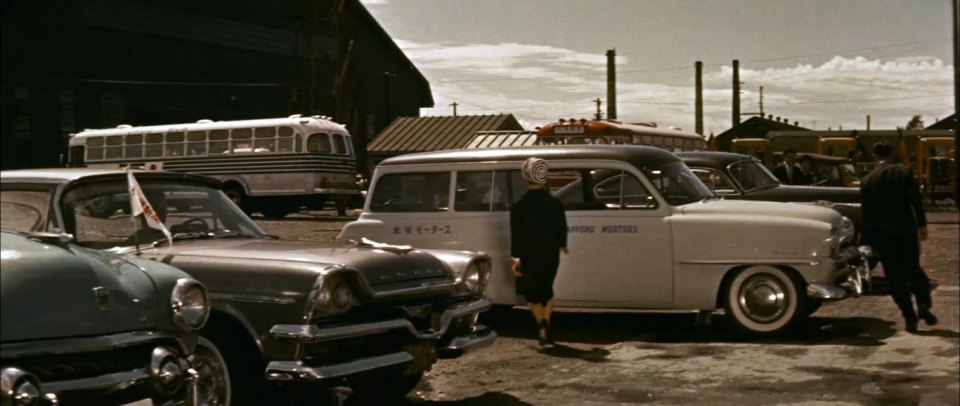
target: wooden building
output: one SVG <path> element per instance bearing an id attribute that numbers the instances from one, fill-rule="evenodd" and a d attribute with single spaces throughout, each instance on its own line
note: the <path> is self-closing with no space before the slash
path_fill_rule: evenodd
<path id="1" fill-rule="evenodd" d="M 395 117 L 419 115 L 419 108 L 434 106 L 429 83 L 358 0 L 282 0 L 266 2 L 247 0 L 170 1 L 150 0 L 57 0 L 51 1 L 3 0 L 2 9 L 2 169 L 60 165 L 69 134 L 88 128 L 191 122 L 201 119 L 222 120 L 280 117 L 297 114 L 330 116 L 350 129 L 359 155 L 366 151 L 366 141 L 386 127 Z"/>

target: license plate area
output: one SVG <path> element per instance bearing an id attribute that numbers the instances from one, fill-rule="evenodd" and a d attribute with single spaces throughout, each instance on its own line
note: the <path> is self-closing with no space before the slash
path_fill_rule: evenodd
<path id="1" fill-rule="evenodd" d="M 401 349 L 414 357 L 408 366 L 406 372 L 408 374 L 423 372 L 431 369 L 433 365 L 438 359 L 433 341 L 423 341 L 405 345 Z"/>

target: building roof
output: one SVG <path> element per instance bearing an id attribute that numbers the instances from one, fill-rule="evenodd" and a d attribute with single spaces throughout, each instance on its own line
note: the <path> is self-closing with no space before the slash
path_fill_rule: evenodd
<path id="1" fill-rule="evenodd" d="M 406 153 L 455 149 L 460 149 L 466 147 L 478 131 L 523 131 L 523 128 L 512 114 L 501 114 L 497 115 L 410 117 L 398 117 L 374 139 L 368 144 L 368 154 L 373 155 L 393 155 Z"/>
<path id="2" fill-rule="evenodd" d="M 464 148 L 468 149 L 481 148 L 497 148 L 523 146 L 535 146 L 537 131 L 478 131 Z"/>
<path id="3" fill-rule="evenodd" d="M 956 131 L 958 124 L 957 117 L 955 113 L 925 128 L 925 130 L 947 130 Z"/>

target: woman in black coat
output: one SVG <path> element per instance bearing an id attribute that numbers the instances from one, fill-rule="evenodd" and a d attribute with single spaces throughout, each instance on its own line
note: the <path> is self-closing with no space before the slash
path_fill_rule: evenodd
<path id="1" fill-rule="evenodd" d="M 567 254 L 567 227 L 563 204 L 546 190 L 546 176 L 548 168 L 544 160 L 537 158 L 529 158 L 524 163 L 521 172 L 528 184 L 528 191 L 516 202 L 511 206 L 510 216 L 511 232 L 511 253 L 517 293 L 525 297 L 539 327 L 539 341 L 542 348 L 552 346 L 552 338 L 549 331 L 553 302 L 553 285 L 559 265 L 560 252 Z"/>

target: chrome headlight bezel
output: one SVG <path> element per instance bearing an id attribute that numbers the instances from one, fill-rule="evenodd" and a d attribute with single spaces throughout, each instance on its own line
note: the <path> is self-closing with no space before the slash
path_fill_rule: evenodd
<path id="1" fill-rule="evenodd" d="M 489 280 L 490 262 L 483 260 L 474 260 L 469 263 L 461 277 L 461 281 L 470 293 L 476 295 L 483 295 Z"/>
<path id="2" fill-rule="evenodd" d="M 304 321 L 307 322 L 314 318 L 332 316 L 347 313 L 351 308 L 357 305 L 358 301 L 352 287 L 346 278 L 339 275 L 331 274 L 324 274 L 317 277 L 311 290 L 308 295 L 304 317 Z"/>
<path id="3" fill-rule="evenodd" d="M 205 287 L 196 280 L 188 278 L 182 278 L 177 280 L 171 294 L 170 303 L 172 314 L 172 318 L 175 325 L 187 331 L 195 331 L 200 329 L 205 325 L 210 313 L 210 305 L 208 296 Z"/>

